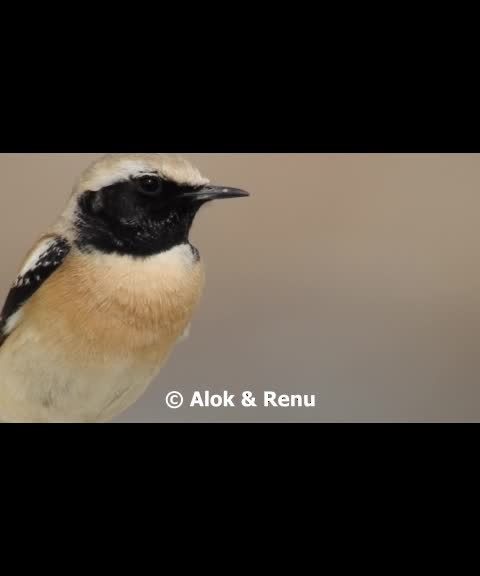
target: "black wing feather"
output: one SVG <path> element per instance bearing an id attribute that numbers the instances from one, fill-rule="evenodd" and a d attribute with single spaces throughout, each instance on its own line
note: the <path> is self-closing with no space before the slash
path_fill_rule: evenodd
<path id="1" fill-rule="evenodd" d="M 59 236 L 52 238 L 51 244 L 39 258 L 34 266 L 18 278 L 8 294 L 0 316 L 0 347 L 7 337 L 4 332 L 8 319 L 19 310 L 24 303 L 28 300 L 62 263 L 69 252 L 71 247 L 67 240 Z"/>

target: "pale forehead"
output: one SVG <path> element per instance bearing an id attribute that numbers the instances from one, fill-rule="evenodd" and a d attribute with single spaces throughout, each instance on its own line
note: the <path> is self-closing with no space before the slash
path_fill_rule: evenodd
<path id="1" fill-rule="evenodd" d="M 198 186 L 208 184 L 209 181 L 200 174 L 199 170 L 183 158 L 175 156 L 168 156 L 160 154 L 111 154 L 103 157 L 94 163 L 83 173 L 78 182 L 76 188 L 78 192 L 89 190 L 98 190 L 104 187 L 145 174 L 151 174 L 155 173 L 166 179 L 185 185 Z"/>

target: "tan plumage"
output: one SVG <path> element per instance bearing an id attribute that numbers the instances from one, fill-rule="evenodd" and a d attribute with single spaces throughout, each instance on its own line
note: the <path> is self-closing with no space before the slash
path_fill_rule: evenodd
<path id="1" fill-rule="evenodd" d="M 80 250 L 75 244 L 75 205 L 80 195 L 87 190 L 98 190 L 118 180 L 119 175 L 154 171 L 179 183 L 200 186 L 208 183 L 187 161 L 156 155 L 140 155 L 116 156 L 109 155 L 88 170 L 76 186 L 68 206 L 52 230 L 52 234 L 60 234 L 71 242 L 71 249 L 61 264 L 38 288 L 14 315 L 7 320 L 5 342 L 0 347 L 0 420 L 40 422 L 77 421 L 105 421 L 122 412 L 143 393 L 166 359 L 173 347 L 188 327 L 200 298 L 204 282 L 203 266 L 189 244 L 181 244 L 166 251 L 143 258 L 136 258 L 131 255 Z M 47 234 L 40 243 L 48 242 L 51 237 Z"/>
<path id="2" fill-rule="evenodd" d="M 0 418 L 11 421 L 31 421 L 106 420 L 121 412 L 130 402 L 142 394 L 189 323 L 200 297 L 203 283 L 203 268 L 200 262 L 194 263 L 186 250 L 154 257 L 147 266 L 128 257 L 108 256 L 89 257 L 74 251 L 23 307 L 16 327 L 0 349 Z M 64 394 L 66 388 L 76 393 Z M 88 404 L 82 400 L 90 396 Z M 27 374 L 35 375 L 31 381 Z"/>

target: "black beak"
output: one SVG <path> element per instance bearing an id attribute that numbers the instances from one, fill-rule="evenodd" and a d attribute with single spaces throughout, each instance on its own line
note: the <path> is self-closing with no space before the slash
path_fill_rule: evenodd
<path id="1" fill-rule="evenodd" d="M 250 195 L 248 192 L 235 188 L 208 185 L 197 189 L 185 192 L 181 197 L 190 198 L 195 201 L 204 202 L 219 199 L 224 199 L 242 197 L 247 197 Z"/>

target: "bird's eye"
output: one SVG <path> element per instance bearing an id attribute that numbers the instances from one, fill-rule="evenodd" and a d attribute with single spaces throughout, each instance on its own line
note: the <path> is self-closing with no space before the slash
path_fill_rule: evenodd
<path id="1" fill-rule="evenodd" d="M 156 176 L 147 175 L 145 176 L 139 177 L 136 181 L 138 184 L 140 191 L 145 194 L 151 196 L 158 195 L 161 191 L 162 186 L 162 182 L 160 178 Z"/>

